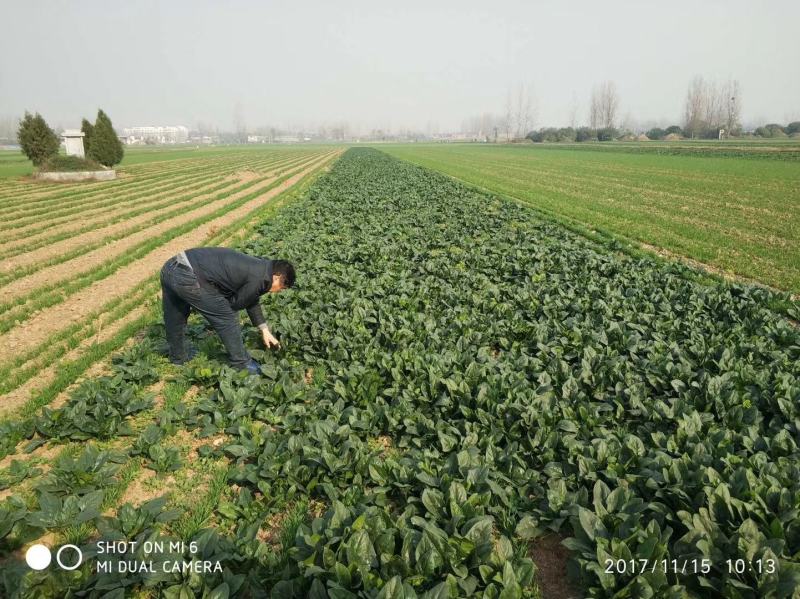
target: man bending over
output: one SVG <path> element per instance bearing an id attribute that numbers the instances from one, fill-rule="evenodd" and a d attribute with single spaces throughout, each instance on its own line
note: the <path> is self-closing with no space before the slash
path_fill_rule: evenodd
<path id="1" fill-rule="evenodd" d="M 255 374 L 259 372 L 259 364 L 251 358 L 244 346 L 237 312 L 245 308 L 252 323 L 261 330 L 266 348 L 279 347 L 279 342 L 270 332 L 259 303 L 260 296 L 266 292 L 275 293 L 293 286 L 295 281 L 295 270 L 290 262 L 283 260 L 270 260 L 247 255 L 227 248 L 205 247 L 185 250 L 166 261 L 161 271 L 163 311 L 170 361 L 175 364 L 183 364 L 187 359 L 184 337 L 186 323 L 192 307 L 205 318 L 220 337 L 227 351 L 232 366 Z"/>

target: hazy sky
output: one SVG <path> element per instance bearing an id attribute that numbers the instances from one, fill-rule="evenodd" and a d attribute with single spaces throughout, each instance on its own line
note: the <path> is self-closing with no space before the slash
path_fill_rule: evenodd
<path id="1" fill-rule="evenodd" d="M 538 100 L 537 126 L 566 124 L 575 99 L 579 104 L 578 119 L 585 122 L 591 86 L 607 78 L 616 82 L 621 100 L 621 117 L 630 112 L 638 121 L 679 121 L 688 82 L 697 74 L 721 81 L 730 77 L 740 80 L 744 122 L 783 121 L 800 118 L 800 4 L 799 0 L 739 1 L 509 1 L 281 2 L 230 0 L 222 1 L 72 1 L 2 0 L 3 33 L 0 37 L 0 117 L 17 116 L 27 109 L 41 112 L 51 124 L 72 127 L 103 106 L 117 127 L 148 124 L 183 124 L 193 128 L 200 120 L 231 130 L 237 109 L 248 127 L 313 125 L 346 121 L 362 127 L 424 128 L 433 122 L 442 130 L 457 128 L 465 117 L 486 111 L 502 113 L 508 86 L 532 83 Z"/>

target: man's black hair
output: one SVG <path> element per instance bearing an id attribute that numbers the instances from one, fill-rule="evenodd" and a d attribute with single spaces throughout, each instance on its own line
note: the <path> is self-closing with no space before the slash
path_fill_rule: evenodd
<path id="1" fill-rule="evenodd" d="M 277 275 L 283 278 L 284 284 L 285 287 L 290 288 L 294 286 L 296 278 L 294 266 L 289 261 L 283 260 L 273 260 L 272 271 L 273 275 Z"/>

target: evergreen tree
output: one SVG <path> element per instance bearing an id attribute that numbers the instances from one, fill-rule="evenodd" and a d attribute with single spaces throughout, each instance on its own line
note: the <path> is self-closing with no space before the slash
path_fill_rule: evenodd
<path id="1" fill-rule="evenodd" d="M 84 134 L 83 142 L 84 146 L 84 151 L 86 156 L 90 156 L 90 143 L 93 132 L 94 131 L 94 127 L 85 117 L 82 121 L 81 130 Z"/>
<path id="2" fill-rule="evenodd" d="M 60 143 L 59 137 L 47 124 L 39 113 L 32 115 L 26 111 L 25 116 L 20 124 L 17 137 L 23 153 L 37 166 L 41 165 L 49 158 L 57 154 L 59 149 Z"/>
<path id="3" fill-rule="evenodd" d="M 109 118 L 103 110 L 99 110 L 97 116 L 91 135 L 91 141 L 89 149 L 89 158 L 93 159 L 108 167 L 118 164 L 122 159 L 124 152 L 122 144 L 117 135 Z"/>

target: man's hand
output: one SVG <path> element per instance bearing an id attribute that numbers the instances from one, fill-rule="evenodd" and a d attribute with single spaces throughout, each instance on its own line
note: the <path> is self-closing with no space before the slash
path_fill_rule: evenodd
<path id="1" fill-rule="evenodd" d="M 271 333 L 266 327 L 262 331 L 262 336 L 265 347 L 270 348 L 274 348 L 272 347 L 278 348 L 280 347 L 280 343 Z"/>

